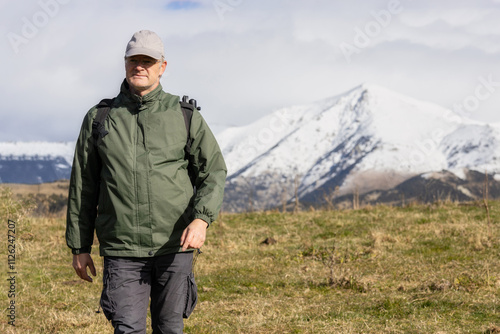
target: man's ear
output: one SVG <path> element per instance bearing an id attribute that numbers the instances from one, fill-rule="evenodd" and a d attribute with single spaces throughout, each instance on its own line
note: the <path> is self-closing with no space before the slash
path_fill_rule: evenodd
<path id="1" fill-rule="evenodd" d="M 165 70 L 167 65 L 167 61 L 165 59 L 160 66 L 161 66 L 160 71 L 160 77 L 162 76 Z"/>

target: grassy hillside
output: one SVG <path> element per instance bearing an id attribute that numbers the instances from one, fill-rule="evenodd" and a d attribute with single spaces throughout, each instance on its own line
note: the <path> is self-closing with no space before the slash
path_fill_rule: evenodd
<path id="1" fill-rule="evenodd" d="M 60 195 L 67 196 L 69 184 L 69 180 L 62 180 L 48 183 L 36 184 L 13 184 L 5 183 L 1 185 L 6 188 L 10 188 L 13 194 L 18 195 L 25 196 L 31 194 L 40 194 L 49 196 L 52 195 Z"/>
<path id="2" fill-rule="evenodd" d="M 16 199 L 21 200 L 27 200 L 33 204 L 33 208 L 32 213 L 38 216 L 61 214 L 66 210 L 67 198 L 68 194 L 69 180 L 61 180 L 53 182 L 38 184 L 10 184 L 6 183 L 1 185 L 2 188 L 8 188 Z"/>
<path id="3" fill-rule="evenodd" d="M 500 202 L 489 202 L 490 224 L 485 209 L 480 203 L 417 205 L 401 208 L 378 206 L 355 210 L 284 213 L 274 212 L 239 214 L 225 214 L 208 230 L 208 240 L 195 265 L 200 301 L 191 318 L 186 321 L 185 333 L 485 333 L 500 333 Z M 22 210 L 28 205 L 14 200 L 12 195 L 4 191 L 0 203 L 0 212 L 4 230 L 1 234 L 0 263 L 2 290 L 0 304 L 5 313 L 0 319 L 0 333 L 13 333 L 5 312 L 11 299 L 6 295 L 9 289 L 7 261 L 7 218 L 16 221 L 16 327 L 18 333 L 111 333 L 112 329 L 98 309 L 102 275 L 102 259 L 94 254 L 98 275 L 92 284 L 79 280 L 71 266 L 71 256 L 64 242 L 64 217 L 31 217 Z"/>

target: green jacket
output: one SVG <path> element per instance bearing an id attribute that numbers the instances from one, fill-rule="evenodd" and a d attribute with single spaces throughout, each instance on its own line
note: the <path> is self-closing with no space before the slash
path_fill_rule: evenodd
<path id="1" fill-rule="evenodd" d="M 142 97 L 130 93 L 125 80 L 120 93 L 115 99 L 105 124 L 108 133 L 96 148 L 93 143 L 92 132 L 92 122 L 98 109 L 94 107 L 85 116 L 76 145 L 69 190 L 66 235 L 67 244 L 75 254 L 90 252 L 95 230 L 100 244 L 100 256 L 146 257 L 161 255 L 181 251 L 180 240 L 182 232 L 193 219 L 199 218 L 210 224 L 216 219 L 222 203 L 225 180 L 227 171 L 223 157 L 215 138 L 199 112 L 195 110 L 192 117 L 190 133 L 193 140 L 190 159 L 195 178 L 196 191 L 194 191 L 187 170 L 188 164 L 184 150 L 187 138 L 187 132 L 178 97 L 165 93 L 160 85 L 153 91 Z"/>

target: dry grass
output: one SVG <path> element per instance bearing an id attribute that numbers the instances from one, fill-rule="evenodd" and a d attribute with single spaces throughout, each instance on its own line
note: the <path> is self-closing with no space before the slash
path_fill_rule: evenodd
<path id="1" fill-rule="evenodd" d="M 209 229 L 208 240 L 196 264 L 195 271 L 199 288 L 200 301 L 193 315 L 186 322 L 185 333 L 481 333 L 497 333 L 500 325 L 499 301 L 500 297 L 500 235 L 499 230 L 500 202 L 490 201 L 491 236 L 487 226 L 486 213 L 480 203 L 461 205 L 450 203 L 402 208 L 378 206 L 360 210 L 299 212 L 294 214 L 273 212 L 242 214 L 225 214 Z M 35 218 L 18 213 L 18 294 L 15 301 L 19 305 L 16 321 L 18 333 L 111 333 L 112 329 L 101 313 L 97 313 L 101 284 L 102 260 L 94 254 L 99 277 L 91 284 L 78 280 L 71 267 L 71 256 L 64 243 L 64 221 L 63 217 Z M 6 273 L 6 233 L 1 233 L 1 239 L 2 273 Z M 8 333 L 13 331 L 5 316 L 0 319 L 0 333 Z M 0 305 L 8 305 L 7 294 L 1 293 Z M 276 240 L 275 244 L 261 244 L 268 236 Z"/>
<path id="2" fill-rule="evenodd" d="M 68 192 L 69 182 L 68 180 L 61 180 L 53 182 L 40 184 L 10 184 L 6 183 L 1 185 L 7 188 L 10 188 L 13 194 L 18 195 L 25 196 L 31 194 L 56 195 L 60 195 L 67 196 Z"/>

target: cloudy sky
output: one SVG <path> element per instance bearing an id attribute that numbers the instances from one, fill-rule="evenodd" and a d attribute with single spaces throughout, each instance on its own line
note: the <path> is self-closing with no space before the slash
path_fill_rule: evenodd
<path id="1" fill-rule="evenodd" d="M 218 130 L 221 126 L 247 124 L 281 107 L 309 103 L 345 92 L 362 83 L 374 83 L 419 99 L 431 101 L 451 109 L 459 110 L 472 119 L 500 123 L 500 0 L 352 0 L 238 0 L 144 1 L 122 0 L 118 1 L 44 0 L 26 1 L 0 0 L 0 19 L 1 25 L 0 56 L 2 61 L 0 141 L 75 141 L 84 113 L 102 98 L 115 96 L 124 77 L 123 56 L 127 42 L 135 31 L 149 29 L 157 32 L 164 42 L 168 64 L 162 83 L 165 90 L 178 95 L 189 95 L 197 99 L 209 124 Z"/>

